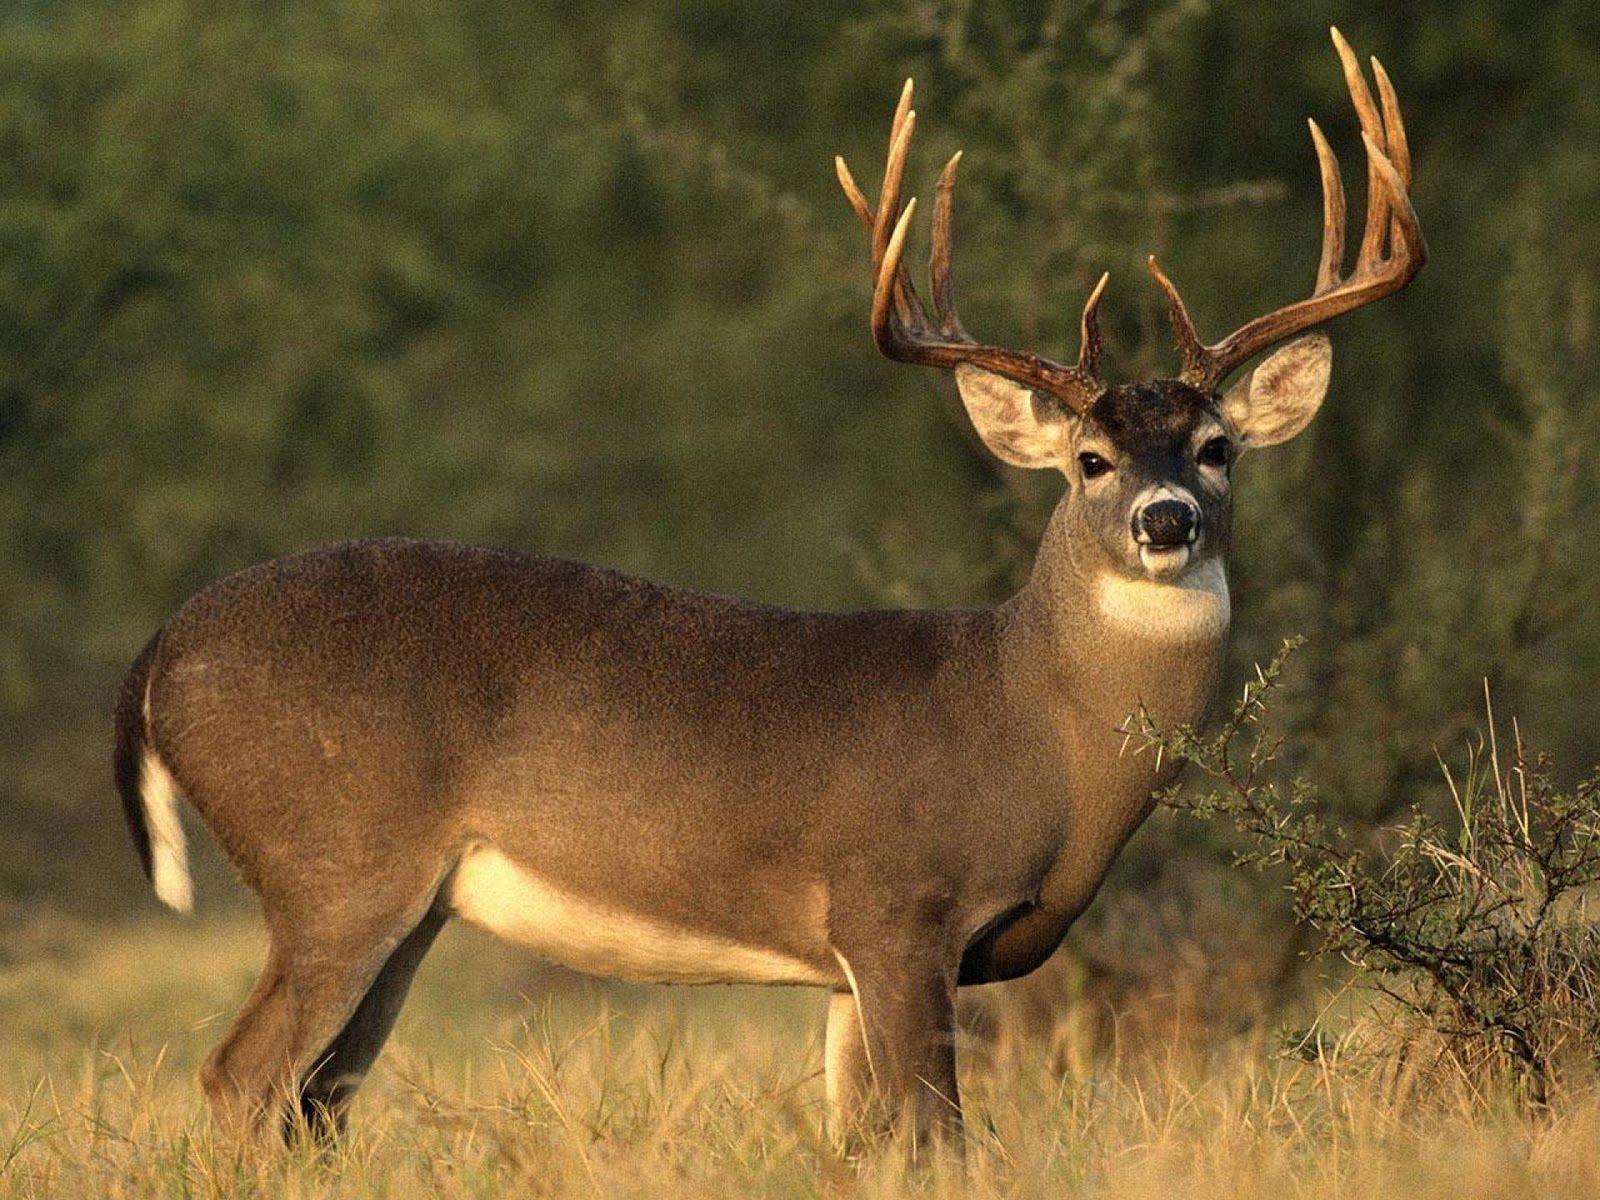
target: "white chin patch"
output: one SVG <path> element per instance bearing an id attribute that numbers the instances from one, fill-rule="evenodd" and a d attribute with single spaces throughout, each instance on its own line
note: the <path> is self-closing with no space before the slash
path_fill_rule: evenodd
<path id="1" fill-rule="evenodd" d="M 1157 547 L 1149 545 L 1140 545 L 1139 552 L 1141 563 L 1150 576 L 1157 578 L 1170 578 L 1181 572 L 1188 564 L 1192 555 L 1192 548 L 1189 544 L 1170 547 Z"/>

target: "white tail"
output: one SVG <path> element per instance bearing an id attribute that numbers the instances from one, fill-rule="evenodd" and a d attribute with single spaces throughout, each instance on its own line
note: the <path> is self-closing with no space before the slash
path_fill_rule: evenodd
<path id="1" fill-rule="evenodd" d="M 158 898 L 176 911 L 187 913 L 193 909 L 193 886 L 187 858 L 186 839 L 178 809 L 178 795 L 175 780 L 152 748 L 146 748 L 141 763 L 140 797 L 150 839 L 153 888 Z"/>

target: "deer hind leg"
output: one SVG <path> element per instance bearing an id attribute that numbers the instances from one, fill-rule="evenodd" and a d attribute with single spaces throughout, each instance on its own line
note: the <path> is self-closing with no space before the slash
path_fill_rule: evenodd
<path id="1" fill-rule="evenodd" d="M 348 1105 L 390 1035 L 418 968 L 448 916 L 448 908 L 436 902 L 422 921 L 394 950 L 342 1029 L 300 1080 L 298 1101 L 301 1118 L 316 1136 L 324 1138 L 341 1134 Z"/>
<path id="2" fill-rule="evenodd" d="M 286 1056 L 294 1022 L 289 977 L 276 944 L 269 951 L 265 967 L 222 1042 L 210 1054 L 199 1074 L 214 1119 L 229 1135 L 240 1136 L 251 1132 L 270 1103 L 274 1087 L 273 1065 L 279 1056 Z"/>
<path id="3" fill-rule="evenodd" d="M 402 959 L 395 978 L 404 975 L 407 982 L 431 936 L 414 943 L 410 936 L 431 916 L 432 900 L 426 893 L 420 914 L 415 904 L 381 919 L 340 920 L 338 914 L 313 911 L 297 922 L 271 921 L 272 940 L 263 974 L 229 1031 L 202 1068 L 201 1082 L 218 1123 L 233 1136 L 253 1136 L 269 1118 L 296 1115 L 304 1081 L 327 1055 L 394 957 Z M 374 1016 L 398 1000 L 387 988 L 374 1004 Z M 291 1134 L 297 1126 L 292 1119 L 283 1129 Z M 357 1033 L 351 1043 L 366 1040 Z"/>

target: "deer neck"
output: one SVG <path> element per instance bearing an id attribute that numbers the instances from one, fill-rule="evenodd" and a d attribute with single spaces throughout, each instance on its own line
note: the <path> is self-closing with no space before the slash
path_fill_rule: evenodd
<path id="1" fill-rule="evenodd" d="M 1171 778 L 1175 766 L 1128 737 L 1124 725 L 1142 707 L 1164 728 L 1200 721 L 1220 675 L 1229 617 L 1226 577 L 1221 563 L 1203 564 L 1176 585 L 1133 580 L 1085 567 L 1054 522 L 1028 584 L 1001 611 L 999 642 L 1001 672 L 1014 731 L 1016 781 L 1030 804 L 1051 797 L 1053 841 L 1030 916 L 998 936 L 986 952 L 988 977 L 1005 978 L 1030 970 L 1054 950 L 1065 930 L 1092 898 L 1116 854 L 1150 811 L 1153 791 Z"/>
<path id="2" fill-rule="evenodd" d="M 1142 762 L 1128 764 L 1119 727 L 1141 707 L 1167 728 L 1201 719 L 1220 675 L 1230 617 L 1230 603 L 1225 568 L 1220 559 L 1208 559 L 1172 583 L 1130 578 L 1077 551 L 1069 530 L 1052 521 L 1028 584 L 1007 606 L 1002 653 L 1014 698 L 1051 724 L 1075 774 L 1091 769 L 1137 793 L 1152 785 Z"/>

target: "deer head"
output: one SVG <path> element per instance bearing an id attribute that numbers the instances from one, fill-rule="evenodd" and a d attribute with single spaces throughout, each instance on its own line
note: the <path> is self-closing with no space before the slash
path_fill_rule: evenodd
<path id="1" fill-rule="evenodd" d="M 882 190 L 877 207 L 870 206 L 841 158 L 835 161 L 843 192 L 870 234 L 874 284 L 870 326 L 877 348 L 890 359 L 951 369 L 971 420 L 991 452 L 1016 467 L 1061 469 L 1070 483 L 1057 517 L 1070 523 L 1074 547 L 1095 546 L 1104 565 L 1123 575 L 1171 580 L 1226 551 L 1231 521 L 1231 470 L 1244 449 L 1286 441 L 1308 426 L 1325 396 L 1331 369 L 1331 344 L 1312 328 L 1401 289 L 1425 264 L 1425 243 L 1408 195 L 1412 167 L 1405 132 L 1389 76 L 1375 57 L 1371 61 L 1381 103 L 1375 103 L 1353 51 L 1335 28 L 1332 36 L 1360 122 L 1368 166 L 1367 215 L 1355 266 L 1344 276 L 1346 201 L 1337 161 L 1315 121 L 1308 122 L 1319 163 L 1324 202 L 1322 250 L 1315 284 L 1309 297 L 1253 319 L 1216 343 L 1201 342 L 1178 291 L 1151 256 L 1148 267 L 1167 299 L 1182 366 L 1177 376 L 1109 387 L 1101 378 L 1097 309 L 1110 275 L 1102 275 L 1083 308 L 1079 357 L 1070 367 L 1031 353 L 980 343 L 967 334 L 955 310 L 951 274 L 951 201 L 960 152 L 951 157 L 937 184 L 932 231 L 932 314 L 923 306 L 903 262 L 905 242 L 916 208 L 915 198 L 900 206 L 901 183 L 916 118 L 908 79 L 894 117 Z M 1264 350 L 1299 335 L 1226 388 L 1227 377 Z"/>

